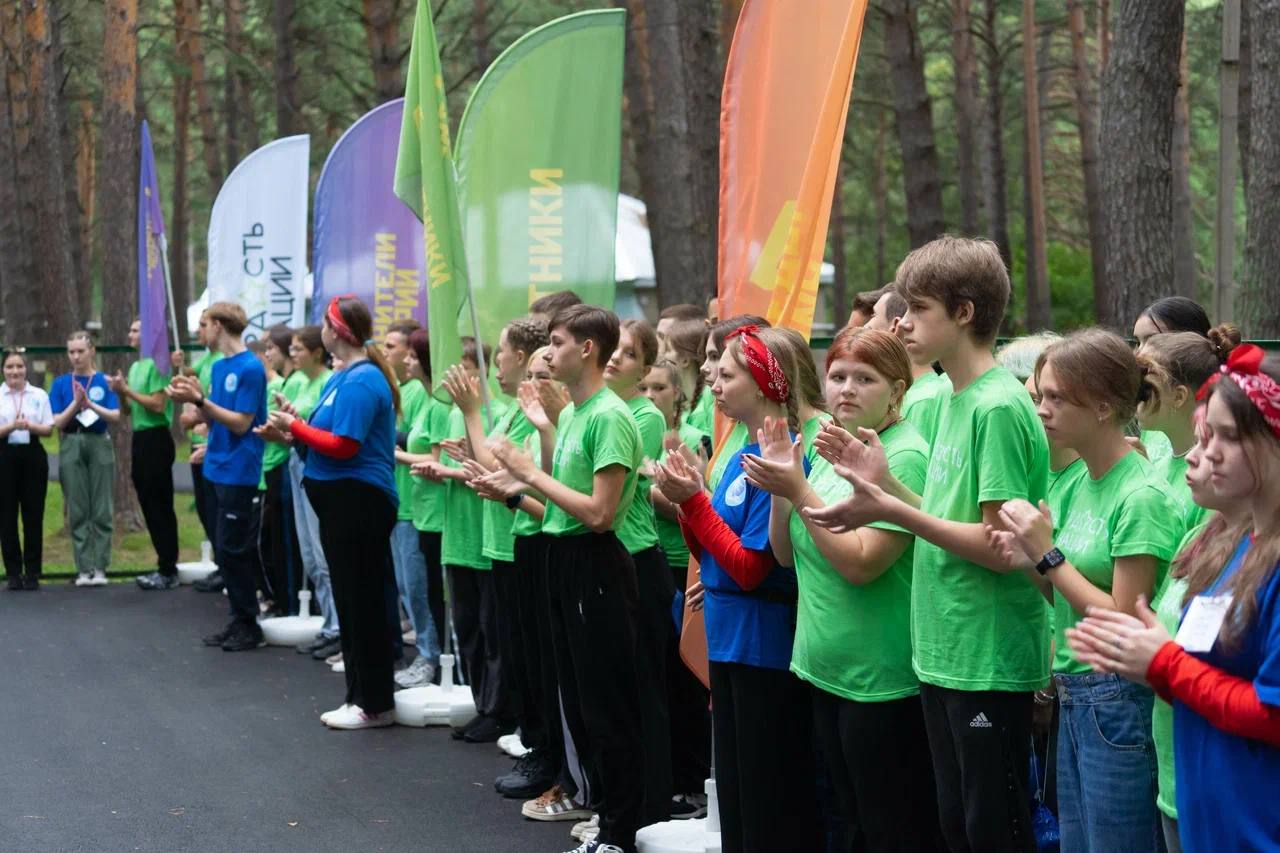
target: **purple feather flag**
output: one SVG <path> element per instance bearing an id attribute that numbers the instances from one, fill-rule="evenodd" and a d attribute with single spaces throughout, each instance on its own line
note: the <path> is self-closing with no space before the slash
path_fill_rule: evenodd
<path id="1" fill-rule="evenodd" d="M 138 199 L 138 309 L 141 323 L 140 357 L 154 359 L 158 371 L 167 375 L 169 371 L 169 345 L 166 319 L 168 304 L 166 259 L 161 246 L 165 238 L 163 217 L 159 200 L 159 190 L 151 139 L 148 123 L 143 119 L 141 131 L 141 157 Z"/>

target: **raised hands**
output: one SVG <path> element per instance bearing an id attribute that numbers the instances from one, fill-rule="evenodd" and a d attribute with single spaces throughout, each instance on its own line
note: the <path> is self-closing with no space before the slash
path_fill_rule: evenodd
<path id="1" fill-rule="evenodd" d="M 1053 529 L 1051 513 L 1046 503 L 1042 500 L 1037 507 L 1022 499 L 1013 499 L 1005 502 L 998 513 L 1002 523 L 1025 555 L 1035 565 L 1053 546 Z"/>
<path id="2" fill-rule="evenodd" d="M 537 465 L 530 454 L 525 450 L 517 446 L 504 436 L 490 442 L 490 450 L 511 476 L 522 483 L 529 483 L 539 470 Z"/>
<path id="3" fill-rule="evenodd" d="M 836 466 L 837 472 L 854 486 L 852 493 L 841 501 L 819 508 L 802 508 L 804 516 L 818 526 L 840 533 L 848 532 L 870 523 L 885 520 L 888 502 L 893 499 L 878 485 L 841 466 Z"/>
<path id="4" fill-rule="evenodd" d="M 479 379 L 470 375 L 464 368 L 458 365 L 454 365 L 447 370 L 442 383 L 448 393 L 465 416 L 477 413 L 480 409 L 482 401 Z"/>
<path id="5" fill-rule="evenodd" d="M 832 421 L 825 421 L 814 439 L 815 450 L 825 459 L 837 468 L 837 473 L 848 480 L 847 471 L 855 474 L 865 480 L 882 486 L 889 471 L 886 453 L 877 433 L 870 429 L 859 427 L 857 437 Z"/>
<path id="6" fill-rule="evenodd" d="M 1149 606 L 1145 594 L 1137 598 L 1137 617 L 1116 611 L 1091 606 L 1087 608 L 1086 618 L 1065 631 L 1068 644 L 1076 654 L 1078 660 L 1091 666 L 1098 672 L 1114 673 L 1139 684 L 1147 684 L 1146 675 L 1153 659 L 1161 647 L 1172 639 Z"/>
<path id="7" fill-rule="evenodd" d="M 560 414 L 563 410 L 570 403 L 571 399 L 567 388 L 560 383 L 549 379 L 535 380 L 540 401 L 549 421 L 553 426 L 558 424 Z"/>
<path id="8" fill-rule="evenodd" d="M 126 394 L 129 387 L 126 379 L 122 373 L 117 370 L 115 374 L 108 378 L 108 385 L 112 392 L 122 397 Z"/>
<path id="9" fill-rule="evenodd" d="M 744 454 L 742 465 L 748 481 L 754 485 L 770 493 L 794 502 L 802 497 L 808 488 L 803 468 L 803 448 L 801 436 L 792 439 L 785 419 L 766 416 L 763 429 L 759 430 L 757 436 L 761 449 L 760 455 Z"/>
<path id="10" fill-rule="evenodd" d="M 517 399 L 522 411 L 533 426 L 540 432 L 544 432 L 554 427 L 543 406 L 536 382 L 527 380 L 520 383 L 517 393 Z"/>
<path id="11" fill-rule="evenodd" d="M 296 418 L 295 414 L 281 409 L 269 413 L 268 418 L 267 425 L 282 433 L 288 433 L 293 422 Z"/>
<path id="12" fill-rule="evenodd" d="M 659 489 L 668 500 L 677 505 L 690 499 L 704 489 L 702 477 L 695 467 L 681 454 L 671 454 L 663 464 L 656 467 L 654 473 L 654 480 Z"/>
<path id="13" fill-rule="evenodd" d="M 447 439 L 442 439 L 439 443 L 441 450 L 460 463 L 462 463 L 469 459 L 474 460 L 474 455 L 471 450 L 470 443 L 466 438 L 451 438 Z"/>

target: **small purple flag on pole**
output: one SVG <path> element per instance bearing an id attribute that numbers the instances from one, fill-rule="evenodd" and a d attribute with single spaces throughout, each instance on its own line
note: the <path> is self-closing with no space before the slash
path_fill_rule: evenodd
<path id="1" fill-rule="evenodd" d="M 169 346 L 166 316 L 169 305 L 167 261 L 163 217 L 159 200 L 159 190 L 151 139 L 148 123 L 143 119 L 141 131 L 141 159 L 138 198 L 138 310 L 141 322 L 140 357 L 153 359 L 158 371 L 166 376 L 169 372 Z"/>

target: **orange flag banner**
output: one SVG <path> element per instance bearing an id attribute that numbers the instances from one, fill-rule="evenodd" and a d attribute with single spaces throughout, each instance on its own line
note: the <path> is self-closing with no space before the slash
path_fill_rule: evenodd
<path id="1" fill-rule="evenodd" d="M 833 194 L 867 0 L 746 0 L 741 9 L 726 68 L 721 110 L 718 283 L 719 317 L 748 313 L 766 317 L 772 325 L 793 328 L 810 339 Z M 682 657 L 704 684 L 708 683 L 705 632 L 701 614 L 686 607 L 680 648 Z M 717 454 L 728 432 L 723 416 L 717 416 Z M 690 560 L 687 585 L 697 582 L 696 561 Z"/>

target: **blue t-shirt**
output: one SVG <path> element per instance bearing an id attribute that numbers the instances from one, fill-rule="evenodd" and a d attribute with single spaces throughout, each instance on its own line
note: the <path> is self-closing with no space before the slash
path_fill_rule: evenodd
<path id="1" fill-rule="evenodd" d="M 757 589 L 745 591 L 719 566 L 714 557 L 704 549 L 699 559 L 701 580 L 704 587 L 704 618 L 709 661 L 747 664 L 772 669 L 789 670 L 796 622 L 797 584 L 794 569 L 775 565 Z M 744 548 L 768 552 L 771 495 L 747 482 L 741 464 L 743 453 L 760 454 L 759 444 L 749 444 L 733 455 L 726 464 L 711 500 L 712 507 L 739 537 Z M 810 466 L 806 458 L 803 465 L 807 476 Z"/>
<path id="2" fill-rule="evenodd" d="M 208 398 L 213 404 L 238 413 L 253 413 L 253 419 L 249 429 L 239 436 L 223 424 L 210 420 L 206 455 L 203 465 L 203 476 L 212 482 L 224 485 L 257 487 L 261 478 L 265 445 L 263 439 L 252 431 L 266 422 L 267 408 L 265 370 L 255 354 L 247 350 L 232 356 L 221 359 L 212 366 Z"/>
<path id="3" fill-rule="evenodd" d="M 323 388 L 309 422 L 312 426 L 358 442 L 360 448 L 351 459 L 339 459 L 316 452 L 308 453 L 304 476 L 318 480 L 357 479 L 375 486 L 387 494 L 393 505 L 398 507 L 399 500 L 394 480 L 395 456 L 395 413 L 391 391 L 381 370 L 372 362 L 363 361 L 332 375 Z"/>
<path id="4" fill-rule="evenodd" d="M 69 373 L 56 378 L 49 393 L 51 410 L 56 415 L 62 412 L 72 403 L 74 396 L 72 386 L 73 382 L 85 388 L 87 395 L 92 402 L 106 409 L 119 409 L 120 405 L 117 396 L 110 389 L 105 374 L 96 371 L 89 379 Z M 106 421 L 100 418 L 87 429 L 74 420 L 69 421 L 69 428 L 63 432 L 83 432 L 102 434 L 107 432 L 108 426 Z"/>
<path id="5" fill-rule="evenodd" d="M 1189 853 L 1224 850 L 1280 850 L 1280 807 L 1275 796 L 1280 779 L 1280 748 L 1219 730 L 1176 699 L 1173 704 L 1177 807 L 1182 848 Z M 1257 594 L 1257 614 L 1236 651 L 1224 651 L 1218 642 L 1208 654 L 1195 653 L 1196 657 L 1235 676 L 1251 681 L 1260 700 L 1271 707 L 1280 707 L 1280 569 L 1275 569 Z M 1251 544 L 1245 538 L 1218 579 L 1203 595 L 1226 593 L 1227 582 L 1239 568 Z"/>

